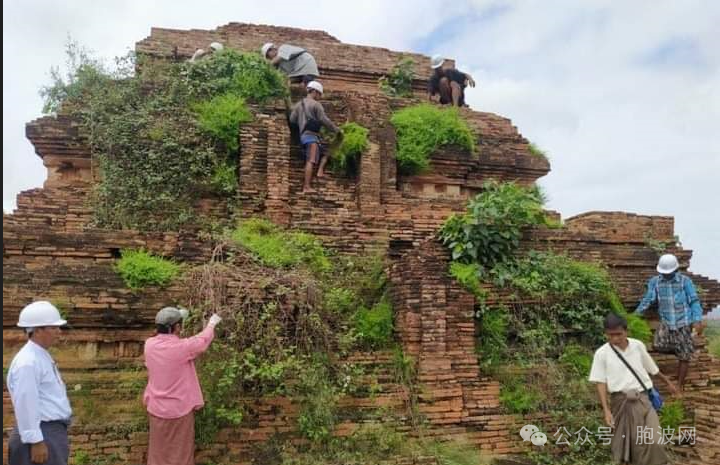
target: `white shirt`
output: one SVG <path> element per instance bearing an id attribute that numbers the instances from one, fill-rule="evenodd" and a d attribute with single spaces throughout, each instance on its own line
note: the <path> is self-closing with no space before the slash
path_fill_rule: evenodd
<path id="1" fill-rule="evenodd" d="M 64 383 L 54 361 L 47 350 L 30 340 L 23 347 L 15 356 L 10 365 L 7 378 L 7 385 L 13 405 L 19 433 L 23 443 L 36 443 L 44 440 L 40 427 L 40 422 L 54 421 L 58 420 L 69 421 L 72 414 Z"/>
<path id="2" fill-rule="evenodd" d="M 588 381 L 599 383 L 606 383 L 609 393 L 619 392 L 641 391 L 642 387 L 637 379 L 612 349 L 608 342 L 598 349 L 595 353 Z M 650 376 L 658 373 L 659 369 L 649 354 L 644 343 L 636 339 L 628 338 L 628 345 L 624 351 L 615 346 L 618 351 L 633 368 L 648 390 L 653 386 Z"/>

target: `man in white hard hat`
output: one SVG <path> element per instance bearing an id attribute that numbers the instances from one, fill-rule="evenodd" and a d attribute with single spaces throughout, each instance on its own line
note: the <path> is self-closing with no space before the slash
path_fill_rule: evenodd
<path id="1" fill-rule="evenodd" d="M 671 254 L 666 254 L 660 257 L 656 270 L 659 274 L 649 279 L 647 286 L 647 291 L 636 309 L 636 313 L 641 314 L 647 310 L 651 304 L 657 302 L 661 323 L 654 335 L 654 346 L 657 351 L 674 353 L 679 360 L 678 369 L 678 386 L 682 392 L 694 349 L 692 334 L 692 328 L 701 336 L 703 329 L 702 317 L 703 313 L 699 298 L 691 279 L 678 271 L 679 265 L 677 258 Z"/>
<path id="2" fill-rule="evenodd" d="M 55 306 L 46 301 L 36 301 L 24 307 L 20 313 L 18 326 L 24 328 L 29 340 L 15 356 L 10 365 L 7 377 L 7 385 L 12 402 L 16 421 L 16 426 L 10 435 L 9 441 L 8 464 L 13 465 L 25 465 L 42 463 L 52 465 L 67 464 L 69 456 L 69 446 L 67 429 L 70 423 L 72 412 L 64 383 L 56 365 L 48 350 L 59 339 L 60 327 L 66 324 Z"/>
<path id="3" fill-rule="evenodd" d="M 456 107 L 465 106 L 465 101 L 464 90 L 468 85 L 475 88 L 475 82 L 471 76 L 454 68 L 451 62 L 439 55 L 434 55 L 431 59 L 431 67 L 434 71 L 428 83 L 428 99 L 433 102 L 435 96 L 439 94 L 439 103 L 444 104 L 451 104 Z"/>
<path id="4" fill-rule="evenodd" d="M 305 157 L 304 183 L 302 194 L 315 192 L 311 185 L 314 167 L 319 164 L 316 177 L 322 177 L 329 157 L 323 155 L 320 145 L 320 132 L 322 125 L 339 137 L 343 137 L 341 131 L 327 116 L 323 107 L 318 100 L 323 95 L 323 85 L 317 81 L 312 81 L 307 84 L 307 96 L 294 106 L 290 116 L 290 123 L 298 126 L 300 134 L 300 140 Z"/>
<path id="5" fill-rule="evenodd" d="M 198 49 L 192 56 L 189 61 L 193 63 L 201 59 L 202 58 L 207 57 L 218 51 L 222 50 L 224 48 L 222 44 L 218 42 L 212 42 L 210 45 L 208 50 L 202 49 Z"/>
<path id="6" fill-rule="evenodd" d="M 287 44 L 283 44 L 277 47 L 273 43 L 267 42 L 261 48 L 261 55 L 273 65 L 289 77 L 291 82 L 307 84 L 312 81 L 317 79 L 320 75 L 315 58 L 306 50 L 297 46 Z"/>
<path id="7" fill-rule="evenodd" d="M 143 396 L 143 401 L 148 412 L 149 428 L 148 465 L 193 465 L 195 445 L 194 440 L 194 412 L 204 406 L 204 401 L 193 361 L 208 348 L 214 337 L 214 328 L 222 320 L 217 314 L 212 315 L 203 331 L 189 338 L 180 338 L 183 320 L 188 317 L 188 311 L 182 308 L 166 307 L 158 312 L 155 319 L 158 333 L 146 341 L 144 350 L 145 362 L 148 372 L 148 383 Z"/>

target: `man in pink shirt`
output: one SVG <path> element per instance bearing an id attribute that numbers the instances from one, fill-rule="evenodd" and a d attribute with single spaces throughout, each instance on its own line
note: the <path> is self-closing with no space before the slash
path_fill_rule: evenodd
<path id="1" fill-rule="evenodd" d="M 188 310 L 165 306 L 156 316 L 157 334 L 146 341 L 144 350 L 145 362 L 148 372 L 148 384 L 144 393 L 143 400 L 149 415 L 149 434 L 148 465 L 194 465 L 194 411 L 202 407 L 204 403 L 193 360 L 208 348 L 214 337 L 214 328 L 222 319 L 216 314 L 211 316 L 205 329 L 196 335 L 188 338 L 179 338 L 182 327 L 182 322 L 188 315 Z"/>

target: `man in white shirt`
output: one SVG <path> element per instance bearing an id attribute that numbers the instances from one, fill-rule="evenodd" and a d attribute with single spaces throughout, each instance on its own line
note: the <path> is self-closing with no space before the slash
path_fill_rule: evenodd
<path id="1" fill-rule="evenodd" d="M 60 327 L 66 324 L 56 307 L 46 301 L 39 301 L 27 305 L 20 313 L 18 326 L 25 329 L 29 340 L 14 357 L 10 365 L 7 378 L 7 385 L 12 402 L 17 425 L 9 436 L 8 465 L 27 465 L 31 464 L 66 465 L 69 457 L 68 427 L 72 413 L 65 386 L 57 367 L 48 350 L 59 337 Z"/>
<path id="2" fill-rule="evenodd" d="M 627 321 L 619 315 L 609 314 L 605 320 L 605 335 L 608 342 L 596 350 L 589 377 L 589 381 L 596 383 L 598 395 L 604 412 L 605 423 L 615 429 L 611 445 L 612 458 L 617 463 L 629 463 L 635 465 L 664 465 L 668 461 L 662 442 L 662 432 L 656 412 L 649 400 L 647 392 L 653 385 L 650 375 L 658 375 L 673 394 L 677 394 L 677 389 L 659 369 L 647 351 L 645 344 L 641 341 L 627 337 Z M 635 376 L 622 360 L 621 355 L 641 380 Z M 643 432 L 652 429 L 652 437 L 648 439 Z M 608 391 L 610 395 L 610 403 L 608 403 Z"/>

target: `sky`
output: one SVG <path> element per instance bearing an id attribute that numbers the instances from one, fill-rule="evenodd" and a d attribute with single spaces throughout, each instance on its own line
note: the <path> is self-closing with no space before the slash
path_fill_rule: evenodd
<path id="1" fill-rule="evenodd" d="M 597 210 L 675 216 L 675 229 L 684 247 L 695 250 L 690 270 L 720 279 L 720 47 L 720 1 L 617 0 L 467 1 L 409 0 L 351 2 L 315 0 L 311 11 L 304 2 L 254 1 L 106 1 L 10 0 L 3 3 L 3 209 L 11 212 L 18 192 L 43 185 L 45 169 L 24 135 L 24 123 L 41 116 L 40 86 L 48 83 L 50 66 L 63 66 L 68 35 L 106 60 L 124 54 L 149 33 L 151 27 L 211 29 L 235 21 L 325 30 L 344 42 L 454 57 L 459 68 L 475 77 L 477 87 L 468 91 L 467 100 L 474 110 L 494 112 L 512 119 L 523 135 L 547 152 L 553 171 L 540 181 L 549 198 L 548 207 L 566 216 Z"/>

